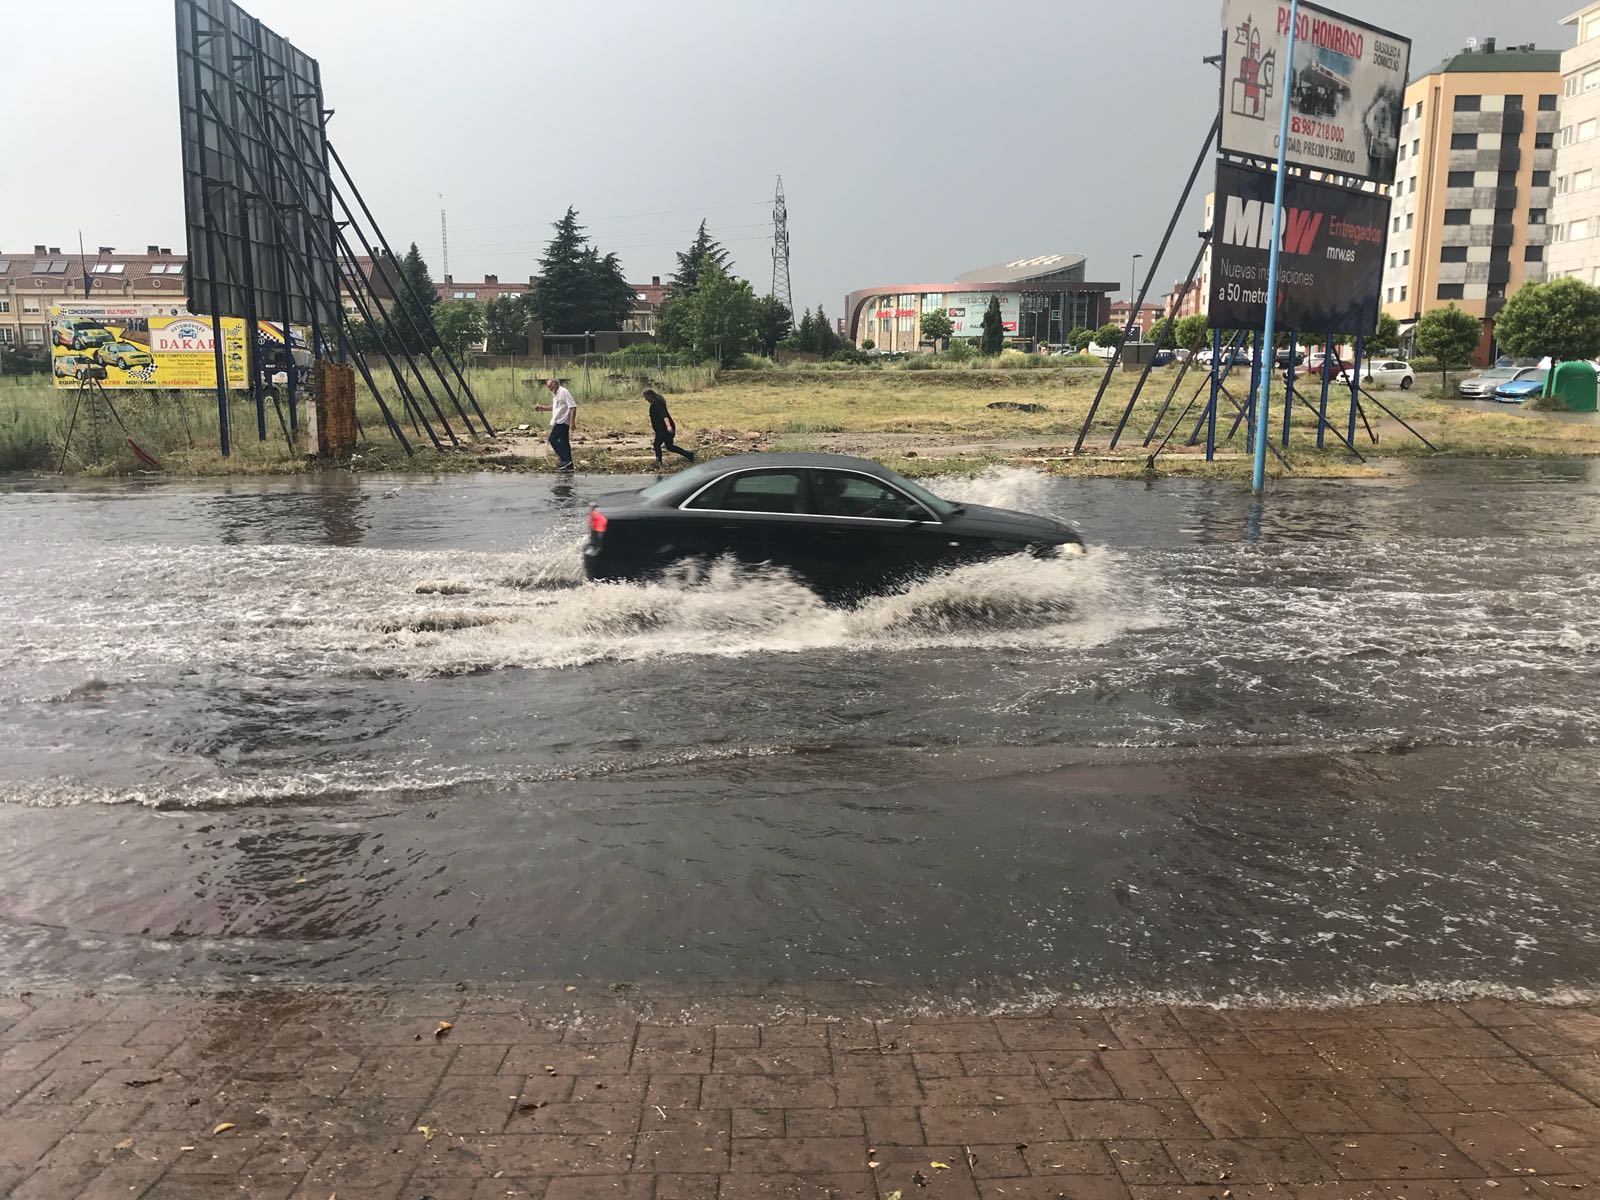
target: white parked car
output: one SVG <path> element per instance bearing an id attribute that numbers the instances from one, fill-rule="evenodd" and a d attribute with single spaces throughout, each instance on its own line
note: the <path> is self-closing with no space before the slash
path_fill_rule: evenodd
<path id="1" fill-rule="evenodd" d="M 1398 387 L 1403 390 L 1408 390 L 1414 385 L 1415 375 L 1409 364 L 1398 360 L 1378 360 L 1363 363 L 1361 373 L 1361 381 L 1368 386 Z"/>

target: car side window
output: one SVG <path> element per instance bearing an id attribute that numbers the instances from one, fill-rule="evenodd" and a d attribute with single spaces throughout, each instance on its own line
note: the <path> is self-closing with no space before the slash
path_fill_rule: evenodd
<path id="1" fill-rule="evenodd" d="M 761 471 L 737 473 L 716 482 L 690 500 L 685 507 L 693 509 L 784 514 L 796 514 L 803 511 L 803 493 L 801 475 L 795 471 Z"/>
<path id="2" fill-rule="evenodd" d="M 815 470 L 812 474 L 812 511 L 815 515 L 893 520 L 925 521 L 930 519 L 930 513 L 920 504 L 898 491 L 872 478 L 843 471 Z"/>

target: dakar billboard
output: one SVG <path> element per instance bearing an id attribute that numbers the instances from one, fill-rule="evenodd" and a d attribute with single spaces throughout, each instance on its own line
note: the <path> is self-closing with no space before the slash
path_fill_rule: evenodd
<path id="1" fill-rule="evenodd" d="M 972 338 L 981 336 L 983 318 L 991 298 L 998 297 L 1003 331 L 1009 337 L 1017 334 L 1020 305 L 1020 293 L 971 292 L 967 293 L 947 293 L 944 298 L 947 313 L 952 323 L 952 336 Z"/>
<path id="2" fill-rule="evenodd" d="M 1280 239 L 1276 327 L 1287 332 L 1367 334 L 1375 331 L 1378 317 L 1385 237 L 1390 205 L 1387 197 L 1287 176 Z M 1217 163 L 1208 323 L 1216 329 L 1262 329 L 1265 318 L 1276 172 L 1225 162 Z"/>
<path id="3" fill-rule="evenodd" d="M 1391 184 L 1394 178 L 1411 42 L 1406 38 L 1305 2 L 1299 3 L 1293 63 L 1287 62 L 1290 7 L 1287 0 L 1223 0 L 1224 66 L 1220 148 L 1227 153 L 1276 161 L 1283 88 L 1289 89 L 1289 120 L 1286 163 Z"/>
<path id="4" fill-rule="evenodd" d="M 63 302 L 49 310 L 52 372 L 57 388 L 75 388 L 90 367 L 104 368 L 103 387 L 120 389 L 216 389 L 215 355 L 211 320 L 170 305 Z M 225 372 L 230 390 L 248 387 L 245 322 L 240 318 L 225 318 L 221 321 Z"/>

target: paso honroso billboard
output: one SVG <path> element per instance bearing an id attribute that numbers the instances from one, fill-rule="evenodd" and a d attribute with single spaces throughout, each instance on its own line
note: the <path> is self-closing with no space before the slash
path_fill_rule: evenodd
<path id="1" fill-rule="evenodd" d="M 1299 3 L 1293 63 L 1286 63 L 1291 6 L 1284 0 L 1223 0 L 1225 34 L 1221 148 L 1226 152 L 1259 159 L 1276 159 L 1283 89 L 1288 88 L 1290 112 L 1286 158 L 1287 163 L 1391 184 L 1394 178 L 1411 42 L 1406 38 L 1305 2 Z"/>
<path id="2" fill-rule="evenodd" d="M 1291 175 L 1285 179 L 1275 325 L 1282 331 L 1363 334 L 1374 332 L 1378 318 L 1385 235 L 1389 214 L 1388 197 L 1319 183 Z M 1275 179 L 1274 172 L 1219 161 L 1216 182 L 1208 322 L 1218 329 L 1261 329 L 1265 323 Z"/>

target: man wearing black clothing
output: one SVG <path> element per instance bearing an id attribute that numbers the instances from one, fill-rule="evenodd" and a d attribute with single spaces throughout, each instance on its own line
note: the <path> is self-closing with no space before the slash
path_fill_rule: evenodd
<path id="1" fill-rule="evenodd" d="M 654 435 L 653 445 L 657 466 L 662 466 L 662 449 L 670 450 L 692 463 L 695 459 L 694 452 L 682 449 L 675 444 L 676 426 L 663 397 L 652 389 L 645 389 L 643 394 L 649 405 L 649 415 Z"/>

